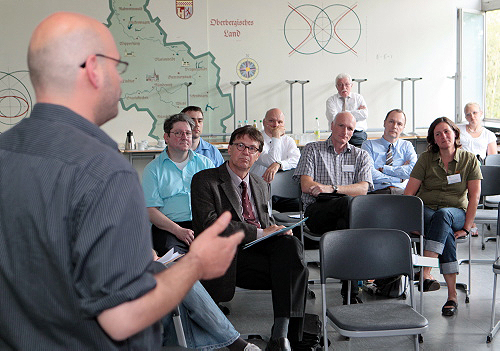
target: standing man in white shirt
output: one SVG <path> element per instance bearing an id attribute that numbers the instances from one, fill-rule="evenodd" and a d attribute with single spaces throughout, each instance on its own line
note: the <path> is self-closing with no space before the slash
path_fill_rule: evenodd
<path id="1" fill-rule="evenodd" d="M 249 172 L 262 177 L 266 182 L 271 183 L 276 173 L 280 170 L 286 171 L 296 167 L 300 158 L 300 152 L 294 140 L 290 137 L 285 135 L 285 120 L 283 112 L 277 108 L 272 108 L 267 112 L 263 121 L 264 129 L 262 133 L 264 138 L 264 144 L 262 153 Z M 298 210 L 298 201 L 295 199 L 292 200 L 273 196 L 272 203 L 273 209 L 283 212 Z"/>
<path id="2" fill-rule="evenodd" d="M 354 117 L 356 121 L 356 129 L 349 143 L 358 147 L 360 147 L 367 137 L 366 133 L 368 112 L 364 98 L 359 94 L 351 92 L 352 84 L 352 80 L 350 75 L 345 73 L 341 73 L 336 78 L 335 82 L 338 93 L 328 98 L 326 102 L 326 116 L 330 125 L 338 113 L 344 111 L 350 112 Z"/>

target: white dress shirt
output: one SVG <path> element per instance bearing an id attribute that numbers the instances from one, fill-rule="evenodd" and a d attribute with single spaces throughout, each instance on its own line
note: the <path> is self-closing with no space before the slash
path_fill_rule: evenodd
<path id="1" fill-rule="evenodd" d="M 300 158 L 300 151 L 295 142 L 291 137 L 284 135 L 279 138 L 271 138 L 263 131 L 262 131 L 264 142 L 263 150 L 258 159 L 251 168 L 250 172 L 259 176 L 262 176 L 267 169 L 272 163 L 277 162 L 281 164 L 281 170 L 288 170 L 296 167 Z"/>
<path id="2" fill-rule="evenodd" d="M 350 112 L 356 119 L 356 125 L 355 130 L 366 131 L 367 127 L 367 123 L 366 120 L 368 116 L 368 109 L 359 109 L 360 106 L 367 106 L 365 101 L 363 97 L 359 94 L 351 92 L 346 101 L 346 111 Z M 327 99 L 326 104 L 326 116 L 329 121 L 329 129 L 334 118 L 337 114 L 343 110 L 344 101 L 338 93 Z"/>

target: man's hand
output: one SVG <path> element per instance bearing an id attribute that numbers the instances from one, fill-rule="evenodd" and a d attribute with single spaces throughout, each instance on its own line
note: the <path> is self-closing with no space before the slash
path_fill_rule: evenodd
<path id="1" fill-rule="evenodd" d="M 262 177 L 267 183 L 271 183 L 273 180 L 275 175 L 280 168 L 281 166 L 279 163 L 275 162 L 273 162 L 267 169 L 264 173 Z"/>
<path id="2" fill-rule="evenodd" d="M 159 259 L 159 258 L 156 251 L 154 249 L 152 250 L 153 252 L 153 260 L 156 261 Z"/>
<path id="3" fill-rule="evenodd" d="M 264 229 L 263 230 L 264 236 L 266 236 L 275 232 L 281 229 L 285 228 L 285 226 L 281 225 L 272 225 Z M 293 235 L 292 231 L 290 230 L 287 231 L 278 235 Z"/>
<path id="4" fill-rule="evenodd" d="M 194 239 L 194 234 L 193 230 L 185 228 L 183 228 L 179 226 L 177 230 L 173 233 L 179 240 L 187 244 L 187 245 L 191 245 L 191 244 Z"/>
<path id="5" fill-rule="evenodd" d="M 199 261 L 199 268 L 201 272 L 200 280 L 204 280 L 213 279 L 222 276 L 226 271 L 232 261 L 236 251 L 237 247 L 244 237 L 243 231 L 238 232 L 228 237 L 223 237 L 219 236 L 226 228 L 232 217 L 230 213 L 226 211 L 209 227 L 202 232 L 193 242 L 187 255 Z"/>
<path id="6" fill-rule="evenodd" d="M 329 185 L 317 184 L 310 187 L 308 193 L 313 196 L 316 197 L 321 193 L 333 193 L 333 186 Z"/>
<path id="7" fill-rule="evenodd" d="M 278 127 L 271 128 L 271 133 L 273 138 L 279 138 L 285 134 L 285 127 L 283 126 L 276 126 Z"/>
<path id="8" fill-rule="evenodd" d="M 358 108 L 358 110 L 361 110 L 366 109 L 366 106 L 362 105 L 361 104 Z"/>

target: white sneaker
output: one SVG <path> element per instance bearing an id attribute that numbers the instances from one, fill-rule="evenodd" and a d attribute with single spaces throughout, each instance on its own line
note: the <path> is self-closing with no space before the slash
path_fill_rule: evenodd
<path id="1" fill-rule="evenodd" d="M 244 351 L 260 351 L 261 349 L 257 346 L 255 344 L 249 343 L 245 346 Z"/>

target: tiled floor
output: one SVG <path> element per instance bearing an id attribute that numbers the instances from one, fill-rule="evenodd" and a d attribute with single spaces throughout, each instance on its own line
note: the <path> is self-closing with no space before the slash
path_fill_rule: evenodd
<path id="1" fill-rule="evenodd" d="M 446 301 L 446 287 L 442 287 L 439 291 L 424 293 L 424 315 L 429 321 L 429 329 L 424 335 L 424 343 L 419 345 L 421 350 L 500 350 L 500 332 L 491 344 L 486 344 L 486 337 L 489 332 L 492 296 L 493 276 L 491 264 L 472 264 L 472 283 L 470 301 L 467 305 L 464 301 L 466 295 L 459 290 L 459 307 L 458 314 L 453 317 L 442 317 L 441 308 Z M 239 332 L 243 334 L 254 333 L 269 335 L 273 317 L 270 291 L 238 291 L 231 302 L 224 304 L 230 308 L 231 313 L 228 317 Z M 413 340 L 409 337 L 361 338 L 352 338 L 348 342 L 329 326 L 328 336 L 335 350 L 413 350 Z M 495 242 L 488 242 L 482 252 L 480 238 L 472 238 L 472 253 L 473 259 L 493 259 L 495 252 Z M 321 289 L 319 285 L 311 285 L 312 290 L 316 293 L 316 299 L 308 299 L 307 303 L 306 312 L 321 315 Z M 340 283 L 333 282 L 328 284 L 328 292 L 332 297 L 334 303 L 341 304 L 340 289 Z M 467 258 L 468 244 L 462 242 L 458 247 L 458 258 Z M 458 282 L 466 282 L 468 277 L 468 265 L 461 265 L 461 273 L 458 277 Z M 319 278 L 319 268 L 310 265 L 310 279 Z M 370 302 L 377 298 L 362 292 L 361 297 L 365 302 Z M 317 258 L 317 251 L 307 251 L 308 260 Z M 432 273 L 436 279 L 443 280 L 436 268 Z M 266 343 L 256 340 L 257 345 L 264 349 Z M 492 228 L 491 233 L 496 232 L 496 228 Z M 500 319 L 500 310 L 497 314 Z M 392 300 L 399 303 L 404 302 Z"/>

